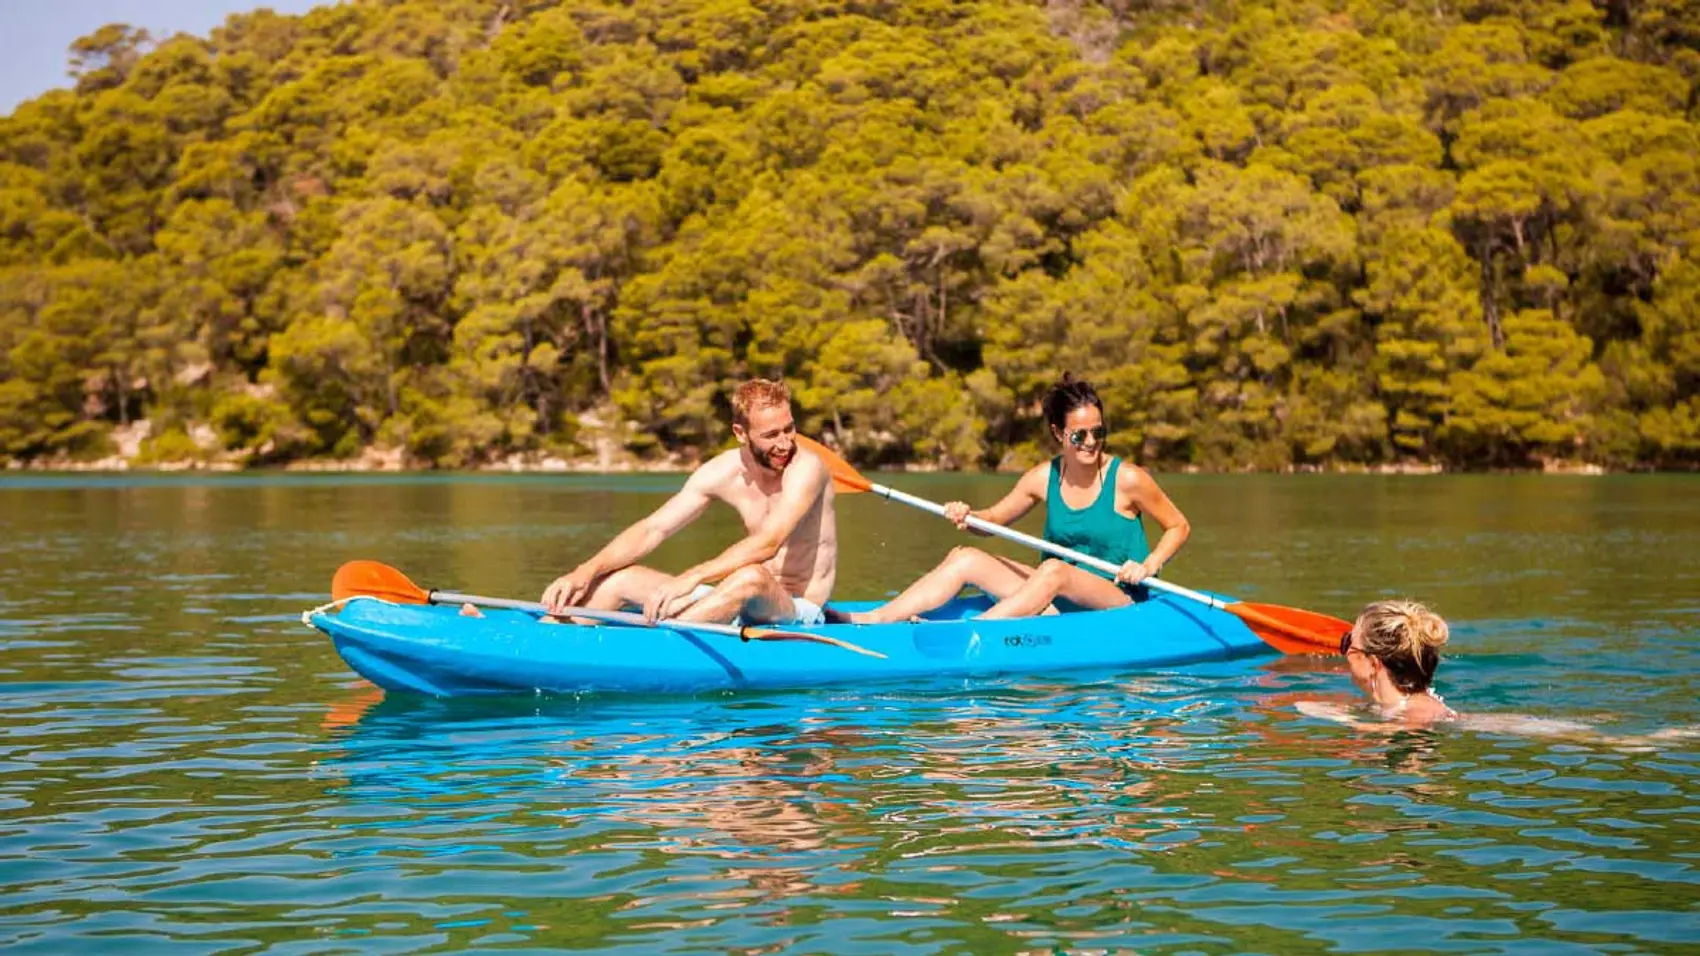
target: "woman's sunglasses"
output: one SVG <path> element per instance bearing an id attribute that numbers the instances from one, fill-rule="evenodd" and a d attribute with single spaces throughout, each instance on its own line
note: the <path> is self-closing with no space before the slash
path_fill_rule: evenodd
<path id="1" fill-rule="evenodd" d="M 1339 651 L 1342 656 L 1347 656 L 1351 649 L 1351 643 L 1354 631 L 1349 630 L 1342 635 L 1340 640 Z"/>
<path id="2" fill-rule="evenodd" d="M 1074 447 L 1079 447 L 1085 444 L 1087 436 L 1091 436 L 1097 444 L 1102 444 L 1108 433 L 1107 426 L 1101 425 L 1091 428 L 1075 429 L 1064 434 L 1068 441 Z"/>

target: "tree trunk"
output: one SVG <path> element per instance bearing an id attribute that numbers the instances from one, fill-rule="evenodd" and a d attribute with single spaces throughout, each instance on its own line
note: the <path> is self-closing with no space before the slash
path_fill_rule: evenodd
<path id="1" fill-rule="evenodd" d="M 597 360 L 598 381 L 604 397 L 612 392 L 609 371 L 609 347 L 606 318 L 603 312 L 586 303 L 581 306 L 581 318 L 587 334 L 591 337 Z"/>
<path id="2" fill-rule="evenodd" d="M 495 39 L 501 32 L 512 9 L 507 4 L 503 4 L 493 16 L 485 31 L 486 46 Z"/>
<path id="3" fill-rule="evenodd" d="M 1481 270 L 1481 289 L 1480 294 L 1484 318 L 1488 326 L 1492 347 L 1496 350 L 1503 350 L 1503 336 L 1497 304 L 1497 288 L 1491 240 L 1484 240 L 1480 254 Z"/>
<path id="4" fill-rule="evenodd" d="M 127 406 L 128 392 L 126 376 L 121 374 L 115 366 L 109 369 L 115 389 L 121 427 L 127 427 L 129 423 Z"/>

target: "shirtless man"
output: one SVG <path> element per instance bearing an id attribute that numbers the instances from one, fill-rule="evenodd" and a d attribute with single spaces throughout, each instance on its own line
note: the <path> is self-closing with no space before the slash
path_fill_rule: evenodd
<path id="1" fill-rule="evenodd" d="M 732 430 L 739 447 L 721 453 L 697 469 L 678 493 L 650 515 L 623 531 L 593 557 L 550 584 L 541 602 L 555 613 L 576 606 L 607 610 L 640 604 L 647 619 L 676 618 L 689 621 L 809 625 L 823 623 L 822 610 L 831 593 L 836 573 L 836 535 L 833 486 L 826 464 L 815 454 L 799 445 L 788 390 L 782 383 L 758 379 L 742 383 L 732 396 Z M 747 535 L 715 557 L 674 576 L 635 563 L 702 514 L 714 499 L 730 504 L 743 519 Z"/>

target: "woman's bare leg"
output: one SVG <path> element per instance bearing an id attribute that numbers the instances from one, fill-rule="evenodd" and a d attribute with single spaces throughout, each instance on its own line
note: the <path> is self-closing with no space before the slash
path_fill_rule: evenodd
<path id="1" fill-rule="evenodd" d="M 980 619 L 997 619 L 1032 616 L 1044 612 L 1053 600 L 1060 597 L 1082 606 L 1095 609 L 1119 607 L 1131 603 L 1131 597 L 1113 582 L 1056 559 L 1047 559 L 1013 592 L 983 614 Z"/>
<path id="2" fill-rule="evenodd" d="M 906 620 L 938 608 L 949 602 L 967 585 L 972 585 L 1000 600 L 1019 589 L 1034 569 L 1013 560 L 993 555 L 974 547 L 962 546 L 953 549 L 939 565 L 915 582 L 890 602 L 865 612 L 853 613 L 847 616 L 851 623 L 883 623 Z"/>

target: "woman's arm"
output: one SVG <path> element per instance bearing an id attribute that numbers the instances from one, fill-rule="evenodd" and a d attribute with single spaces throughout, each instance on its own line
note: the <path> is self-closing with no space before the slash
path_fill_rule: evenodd
<path id="1" fill-rule="evenodd" d="M 954 502 L 947 506 L 947 515 L 961 527 L 966 527 L 965 519 L 971 516 L 993 524 L 1008 526 L 1022 517 L 1045 498 L 1048 464 L 1041 464 L 1024 473 L 1013 488 L 999 501 L 988 508 L 977 511 L 966 511 L 952 506 L 961 506 L 961 502 Z M 956 519 L 959 512 L 963 520 Z"/>
<path id="2" fill-rule="evenodd" d="M 1190 522 L 1145 469 L 1125 461 L 1118 473 L 1117 489 L 1120 497 L 1127 501 L 1135 512 L 1150 515 L 1163 529 L 1162 536 L 1143 563 L 1146 575 L 1156 575 L 1174 556 L 1190 537 Z"/>

